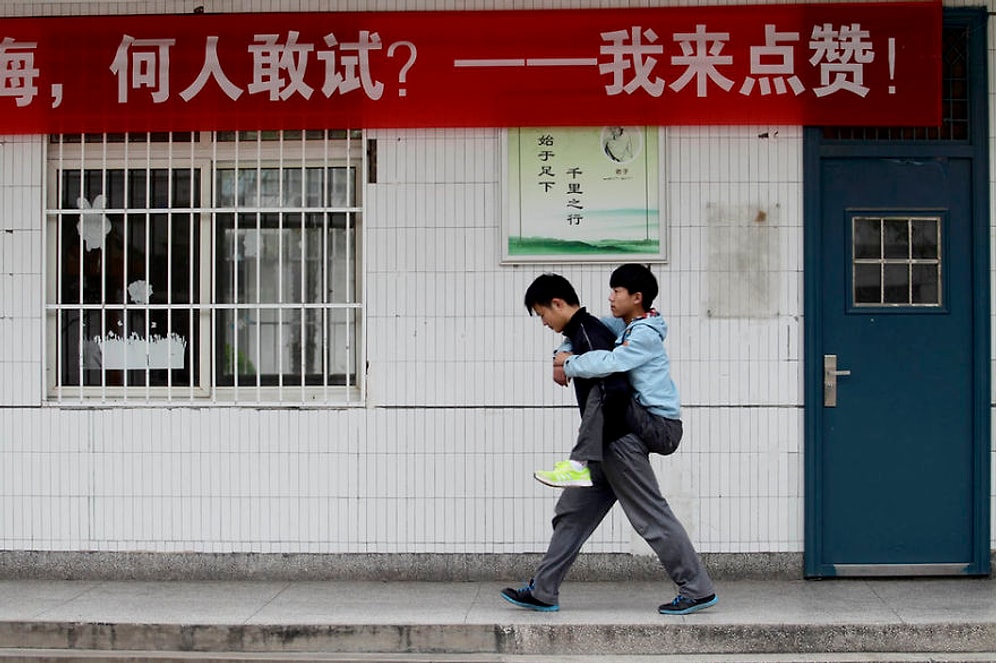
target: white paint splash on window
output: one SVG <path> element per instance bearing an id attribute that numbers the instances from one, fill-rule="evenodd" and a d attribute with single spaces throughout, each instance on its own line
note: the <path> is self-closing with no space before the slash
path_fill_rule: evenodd
<path id="1" fill-rule="evenodd" d="M 128 285 L 128 292 L 132 301 L 139 304 L 148 304 L 153 291 L 152 284 L 144 280 L 136 280 Z"/>
<path id="2" fill-rule="evenodd" d="M 105 339 L 95 335 L 93 342 L 100 350 L 102 368 L 107 370 L 134 369 L 184 369 L 185 355 L 187 340 L 175 332 L 166 337 L 151 335 L 147 340 L 134 332 L 126 339 L 110 332 Z"/>
<path id="3" fill-rule="evenodd" d="M 111 223 L 104 213 L 106 198 L 104 194 L 98 194 L 92 204 L 83 197 L 77 198 L 77 207 L 82 211 L 81 218 L 76 227 L 85 245 L 85 250 L 89 251 L 102 248 L 103 237 L 111 231 Z"/>

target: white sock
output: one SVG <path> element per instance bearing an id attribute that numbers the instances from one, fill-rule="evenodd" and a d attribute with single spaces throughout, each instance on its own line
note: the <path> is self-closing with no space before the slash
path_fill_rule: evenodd
<path id="1" fill-rule="evenodd" d="M 580 461 L 570 460 L 571 465 L 573 469 L 579 471 L 583 469 L 587 466 L 587 461 Z"/>

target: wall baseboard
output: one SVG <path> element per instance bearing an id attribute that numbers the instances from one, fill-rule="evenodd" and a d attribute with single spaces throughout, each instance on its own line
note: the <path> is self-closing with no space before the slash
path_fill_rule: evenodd
<path id="1" fill-rule="evenodd" d="M 274 553 L 177 553 L 78 551 L 0 551 L 0 579 L 122 580 L 168 581 L 217 580 L 239 581 L 244 580 L 312 581 L 317 580 L 499 581 L 528 580 L 542 556 L 534 553 L 511 554 L 361 553 L 331 554 Z M 803 576 L 803 553 L 706 553 L 701 557 L 715 579 L 795 579 Z M 618 553 L 586 553 L 580 555 L 568 578 L 575 581 L 666 580 L 667 576 L 655 556 Z"/>

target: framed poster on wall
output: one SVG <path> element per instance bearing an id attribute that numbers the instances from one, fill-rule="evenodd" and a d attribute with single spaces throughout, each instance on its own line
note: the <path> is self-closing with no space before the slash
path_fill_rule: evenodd
<path id="1" fill-rule="evenodd" d="M 660 139 L 658 127 L 605 126 L 601 127 L 549 127 L 508 129 L 505 143 L 507 170 L 502 242 L 504 263 L 566 262 L 666 262 L 664 223 L 660 209 L 661 193 Z"/>

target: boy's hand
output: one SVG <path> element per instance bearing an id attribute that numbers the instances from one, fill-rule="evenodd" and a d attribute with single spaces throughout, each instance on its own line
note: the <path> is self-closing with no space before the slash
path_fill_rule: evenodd
<path id="1" fill-rule="evenodd" d="M 565 387 L 569 384 L 570 379 L 566 374 L 563 367 L 566 360 L 573 353 L 567 352 L 559 352 L 554 356 L 553 365 L 553 379 L 558 384 Z"/>

